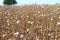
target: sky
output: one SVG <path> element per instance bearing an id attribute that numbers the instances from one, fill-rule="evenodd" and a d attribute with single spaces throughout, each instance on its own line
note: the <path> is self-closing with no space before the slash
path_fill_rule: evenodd
<path id="1" fill-rule="evenodd" d="M 28 4 L 26 5 L 32 4 L 36 4 L 34 3 L 39 4 L 53 4 L 60 3 L 60 0 L 16 0 L 18 4 L 16 5 L 22 5 L 26 4 L 24 5 Z M 3 5 L 3 0 L 0 0 L 0 5 Z"/>

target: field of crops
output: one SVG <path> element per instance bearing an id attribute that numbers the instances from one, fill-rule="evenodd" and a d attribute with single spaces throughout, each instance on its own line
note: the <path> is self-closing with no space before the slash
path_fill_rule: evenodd
<path id="1" fill-rule="evenodd" d="M 23 6 L 0 6 L 0 40 L 60 40 L 60 6 L 58 5 L 27 5 Z"/>

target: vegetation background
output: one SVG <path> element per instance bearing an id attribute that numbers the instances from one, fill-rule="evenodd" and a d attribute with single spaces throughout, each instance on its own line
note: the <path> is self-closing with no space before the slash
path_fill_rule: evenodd
<path id="1" fill-rule="evenodd" d="M 26 5 L 22 6 L 14 5 L 6 5 L 0 6 L 0 40 L 60 40 L 60 4 L 52 5 L 47 4 L 45 5 L 34 4 L 30 5 Z"/>

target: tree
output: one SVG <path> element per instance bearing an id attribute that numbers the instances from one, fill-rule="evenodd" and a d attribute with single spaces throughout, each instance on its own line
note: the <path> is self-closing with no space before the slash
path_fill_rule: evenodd
<path id="1" fill-rule="evenodd" d="M 6 5 L 10 5 L 17 4 L 16 0 L 4 0 L 3 4 Z"/>

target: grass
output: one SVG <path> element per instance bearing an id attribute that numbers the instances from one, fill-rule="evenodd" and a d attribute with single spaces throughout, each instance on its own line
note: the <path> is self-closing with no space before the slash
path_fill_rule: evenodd
<path id="1" fill-rule="evenodd" d="M 60 8 L 60 4 L 59 6 L 55 5 L 51 6 L 50 7 L 50 8 L 55 9 L 55 10 L 59 8 Z"/>

